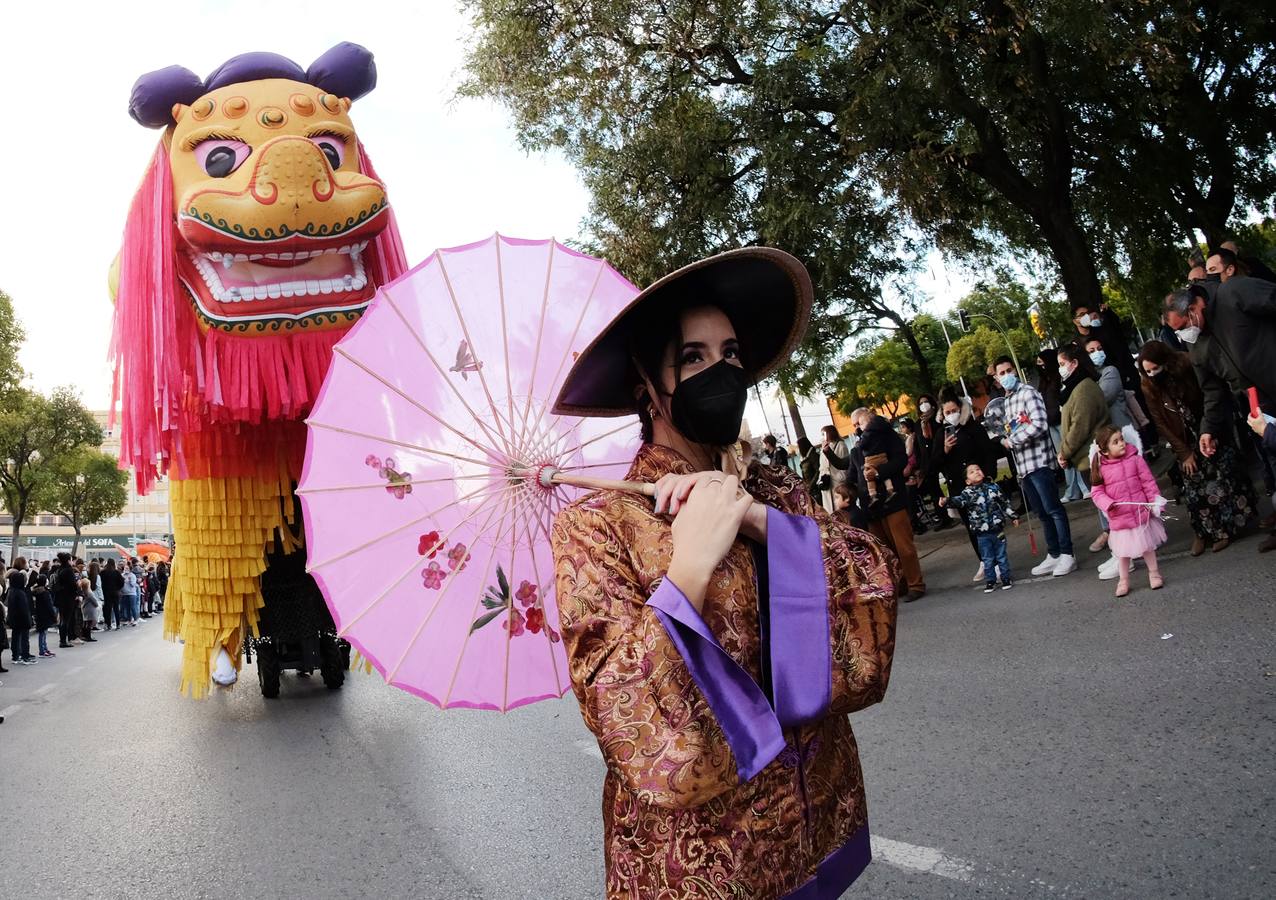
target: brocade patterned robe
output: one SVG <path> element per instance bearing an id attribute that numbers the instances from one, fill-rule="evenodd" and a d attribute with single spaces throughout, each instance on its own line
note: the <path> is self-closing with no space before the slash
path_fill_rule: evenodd
<path id="1" fill-rule="evenodd" d="M 790 473 L 754 465 L 744 487 L 769 508 L 766 547 L 739 538 L 713 574 L 700 615 L 665 575 L 673 553 L 670 522 L 654 515 L 651 499 L 621 492 L 593 493 L 561 511 L 553 526 L 553 548 L 562 631 L 575 695 L 607 763 L 603 802 L 606 897 L 633 900 L 838 898 L 870 859 L 864 787 L 855 740 L 846 714 L 881 700 L 887 686 L 894 642 L 898 561 L 869 534 L 836 521 L 812 503 L 800 480 Z M 651 483 L 669 472 L 691 473 L 691 465 L 669 448 L 646 444 L 635 459 L 628 478 Z"/>

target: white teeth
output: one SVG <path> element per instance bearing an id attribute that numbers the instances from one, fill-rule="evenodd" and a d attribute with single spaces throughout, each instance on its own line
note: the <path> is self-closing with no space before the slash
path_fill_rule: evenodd
<path id="1" fill-rule="evenodd" d="M 362 290 L 369 283 L 360 254 L 367 242 L 324 251 L 266 253 L 263 258 L 307 260 L 328 253 L 348 253 L 351 259 L 352 273 L 328 279 L 301 279 L 271 284 L 224 287 L 217 262 L 221 264 L 220 269 L 230 269 L 234 263 L 262 259 L 262 254 L 251 255 L 211 252 L 205 255 L 191 254 L 191 258 L 214 299 L 223 303 L 238 303 L 246 301 L 337 294 Z"/>

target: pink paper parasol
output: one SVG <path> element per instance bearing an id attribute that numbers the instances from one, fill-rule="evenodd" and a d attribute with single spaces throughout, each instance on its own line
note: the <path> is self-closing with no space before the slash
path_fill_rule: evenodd
<path id="1" fill-rule="evenodd" d="M 639 291 L 607 264 L 550 240 L 530 241 L 498 236 L 440 252 L 381 290 L 356 326 L 335 347 L 331 369 L 311 415 L 306 461 L 298 491 L 305 513 L 309 570 L 322 589 L 338 629 L 392 684 L 445 707 L 505 710 L 563 694 L 570 687 L 554 598 L 548 524 L 575 491 L 561 481 L 622 477 L 637 449 L 637 419 L 564 419 L 548 412 L 574 357 Z"/>

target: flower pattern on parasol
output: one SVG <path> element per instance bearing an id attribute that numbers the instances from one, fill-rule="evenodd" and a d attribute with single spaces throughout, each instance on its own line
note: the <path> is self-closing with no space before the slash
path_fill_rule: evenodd
<path id="1" fill-rule="evenodd" d="M 579 419 L 548 412 L 575 355 L 639 293 L 608 264 L 549 240 L 524 240 L 495 235 L 481 242 L 437 251 L 405 276 L 381 289 L 360 322 L 334 347 L 333 363 L 310 417 L 306 461 L 298 491 L 304 506 L 310 571 L 320 585 L 338 628 L 390 683 L 442 706 L 505 710 L 564 694 L 571 687 L 559 633 L 549 542 L 551 518 L 580 490 L 562 481 L 622 477 L 638 448 L 637 418 Z"/>

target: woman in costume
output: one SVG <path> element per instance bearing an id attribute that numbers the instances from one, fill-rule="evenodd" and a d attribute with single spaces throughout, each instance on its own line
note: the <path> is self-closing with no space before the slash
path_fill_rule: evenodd
<path id="1" fill-rule="evenodd" d="M 749 386 L 784 364 L 804 333 L 811 305 L 811 280 L 798 260 L 775 249 L 747 248 L 701 261 L 671 274 L 642 292 L 575 361 L 554 411 L 579 416 L 640 415 L 644 440 L 628 478 L 656 484 L 654 501 L 635 493 L 607 491 L 586 496 L 562 511 L 554 523 L 553 544 L 560 614 L 574 692 L 608 765 L 603 800 L 607 897 L 676 897 L 835 898 L 858 876 L 870 858 L 864 789 L 856 745 L 846 715 L 883 698 L 893 650 L 898 564 L 876 539 L 825 514 L 794 473 L 755 464 L 744 470 L 734 454 Z"/>

